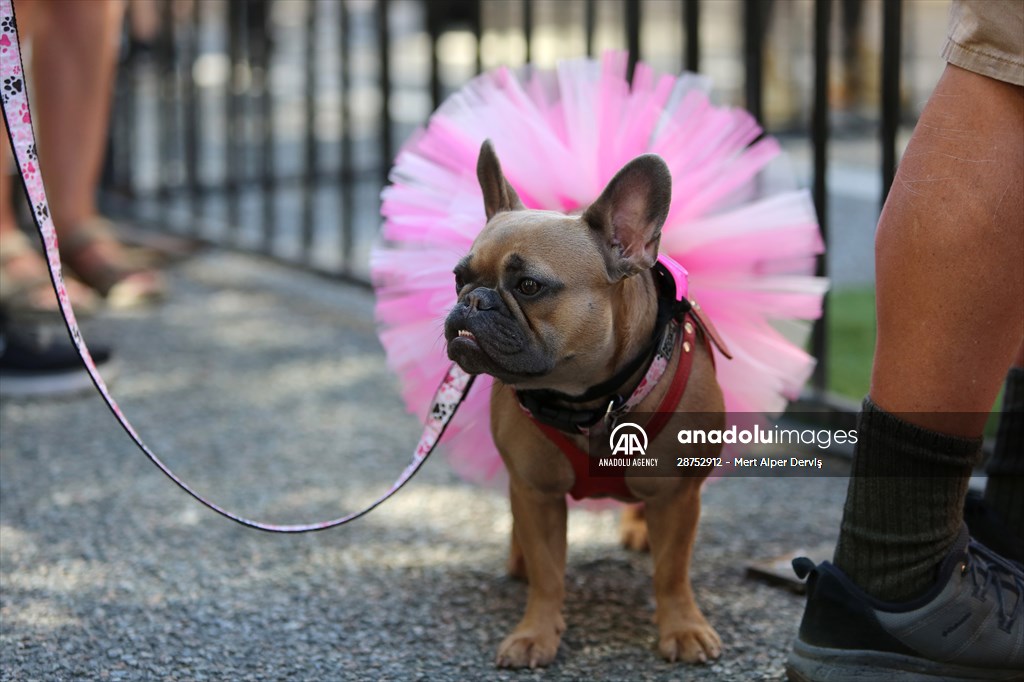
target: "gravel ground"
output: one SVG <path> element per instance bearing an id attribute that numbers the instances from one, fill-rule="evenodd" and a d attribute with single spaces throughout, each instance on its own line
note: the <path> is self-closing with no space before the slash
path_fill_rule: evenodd
<path id="1" fill-rule="evenodd" d="M 743 577 L 745 562 L 829 541 L 835 534 L 846 484 L 845 478 L 728 479 L 708 485 L 692 577 L 698 598 L 727 647 L 721 661 L 700 668 L 666 664 L 655 653 L 650 559 L 618 548 L 616 512 L 575 510 L 571 515 L 565 637 L 557 660 L 547 671 L 496 671 L 491 665 L 498 643 L 519 618 L 526 587 L 503 575 L 511 519 L 504 493 L 463 484 L 438 457 L 394 499 L 364 519 L 341 529 L 292 538 L 247 530 L 208 512 L 167 481 L 130 443 L 95 394 L 73 399 L 0 403 L 0 677 L 4 680 L 742 680 L 783 679 L 783 662 L 802 610 L 802 596 Z M 242 514 L 282 523 L 330 517 L 356 508 L 386 487 L 407 461 L 419 432 L 415 417 L 405 414 L 373 330 L 371 294 L 246 257 L 213 251 L 171 270 L 172 298 L 155 311 L 104 316 L 91 321 L 85 336 L 114 341 L 120 366 L 113 392 L 146 441 L 198 489 Z"/>

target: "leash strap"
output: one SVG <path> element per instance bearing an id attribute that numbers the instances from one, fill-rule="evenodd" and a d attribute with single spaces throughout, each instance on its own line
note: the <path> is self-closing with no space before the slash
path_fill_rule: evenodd
<path id="1" fill-rule="evenodd" d="M 433 451 L 459 406 L 470 390 L 474 377 L 453 364 L 449 369 L 435 395 L 423 433 L 410 462 L 387 491 L 364 509 L 332 520 L 292 525 L 271 524 L 251 520 L 234 513 L 204 498 L 170 470 L 144 442 L 120 409 L 99 372 L 78 326 L 63 279 L 56 232 L 49 209 L 39 167 L 37 149 L 31 118 L 24 68 L 18 37 L 12 0 L 0 0 L 0 97 L 8 134 L 23 186 L 30 203 L 35 224 L 41 238 L 62 315 L 73 342 L 95 386 L 123 429 L 150 461 L 177 485 L 203 505 L 229 519 L 249 528 L 278 533 L 300 533 L 323 530 L 342 525 L 365 515 L 397 492 L 419 469 Z"/>

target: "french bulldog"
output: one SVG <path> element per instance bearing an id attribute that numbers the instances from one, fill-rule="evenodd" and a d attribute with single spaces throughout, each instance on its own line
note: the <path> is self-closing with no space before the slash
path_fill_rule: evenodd
<path id="1" fill-rule="evenodd" d="M 554 660 L 566 625 L 562 615 L 566 558 L 567 495 L 578 476 L 567 458 L 521 406 L 517 393 L 543 389 L 557 395 L 578 396 L 618 375 L 651 346 L 659 305 L 653 268 L 671 197 L 671 175 L 662 158 L 648 153 L 629 162 L 610 181 L 594 204 L 575 214 L 526 209 L 503 173 L 492 143 L 484 141 L 476 167 L 488 222 L 454 271 L 458 300 L 444 322 L 448 356 L 467 372 L 495 377 L 491 399 L 491 431 L 509 476 L 513 526 L 508 568 L 511 575 L 528 580 L 527 606 L 520 622 L 498 647 L 496 665 L 511 668 L 546 666 Z M 698 608 L 689 579 L 689 566 L 698 526 L 701 485 L 710 468 L 683 476 L 624 476 L 630 506 L 623 512 L 622 541 L 629 548 L 651 550 L 659 652 L 666 660 L 699 663 L 721 656 L 721 639 Z M 680 428 L 723 428 L 724 404 L 703 328 L 697 324 L 697 342 L 685 345 L 693 355 L 688 382 L 668 424 L 653 441 L 673 439 Z M 677 348 L 662 379 L 635 409 L 652 413 L 661 403 L 683 351 Z M 642 365 L 623 382 L 627 394 L 645 375 Z M 716 457 L 720 444 L 688 452 L 697 457 Z M 588 447 L 585 435 L 565 435 L 582 449 Z M 587 406 L 601 408 L 600 398 Z"/>

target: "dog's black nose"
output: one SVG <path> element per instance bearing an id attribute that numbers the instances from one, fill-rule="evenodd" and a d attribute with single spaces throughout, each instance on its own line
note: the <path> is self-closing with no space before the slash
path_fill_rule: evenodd
<path id="1" fill-rule="evenodd" d="M 470 309 L 482 311 L 493 310 L 498 307 L 500 303 L 500 299 L 496 290 L 484 287 L 479 287 L 466 294 L 465 303 Z"/>

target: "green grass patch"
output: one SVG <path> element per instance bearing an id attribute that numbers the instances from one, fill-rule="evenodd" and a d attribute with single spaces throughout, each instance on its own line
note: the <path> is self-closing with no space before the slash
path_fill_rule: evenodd
<path id="1" fill-rule="evenodd" d="M 873 355 L 876 336 L 875 295 L 874 287 L 833 291 L 828 298 L 828 326 L 827 331 L 828 357 L 828 390 L 859 402 L 869 392 Z M 997 428 L 999 410 L 1002 404 L 1002 390 L 1000 392 L 985 430 L 987 436 L 994 436 Z"/>
<path id="2" fill-rule="evenodd" d="M 832 291 L 828 298 L 828 324 L 827 328 L 828 360 L 828 387 L 830 391 L 860 401 L 868 392 L 876 333 L 875 300 L 874 287 Z"/>

